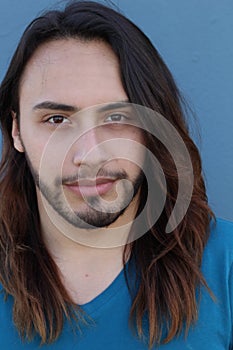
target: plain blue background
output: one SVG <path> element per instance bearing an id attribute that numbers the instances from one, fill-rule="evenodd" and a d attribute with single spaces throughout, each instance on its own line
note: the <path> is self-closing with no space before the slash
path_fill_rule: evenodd
<path id="1" fill-rule="evenodd" d="M 184 96 L 197 116 L 201 137 L 201 141 L 198 136 L 194 131 L 193 136 L 200 150 L 202 156 L 209 201 L 217 216 L 233 221 L 233 87 L 233 0 L 115 0 L 114 3 L 148 35 L 164 59 L 174 76 Z M 0 0 L 0 80 L 2 80 L 17 43 L 26 25 L 45 8 L 48 8 L 59 2 L 54 0 Z"/>

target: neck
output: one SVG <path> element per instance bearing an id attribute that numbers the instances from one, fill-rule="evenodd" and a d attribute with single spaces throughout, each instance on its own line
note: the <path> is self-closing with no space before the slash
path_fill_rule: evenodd
<path id="1" fill-rule="evenodd" d="M 38 198 L 38 204 L 40 216 L 43 239 L 50 253 L 59 269 L 62 281 L 73 301 L 81 305 L 93 299 L 109 286 L 123 268 L 123 254 L 132 223 L 136 214 L 137 206 L 137 197 L 130 205 L 122 216 L 112 225 L 107 228 L 88 231 L 89 230 L 78 229 L 67 223 L 57 215 L 49 205 L 46 209 L 39 193 Z M 129 249 L 125 257 L 127 261 L 130 255 Z"/>
<path id="2" fill-rule="evenodd" d="M 58 214 L 54 210 L 46 201 L 42 196 L 37 189 L 38 206 L 39 210 L 42 233 L 44 241 L 49 251 L 56 261 L 63 260 L 69 260 L 73 259 L 77 262 L 83 260 L 87 264 L 89 259 L 92 265 L 92 259 L 103 259 L 103 257 L 109 258 L 118 255 L 122 258 L 122 254 L 128 238 L 131 227 L 137 211 L 138 194 L 133 200 L 122 216 L 121 216 L 111 225 L 107 227 L 92 230 L 80 229 L 75 227 L 67 222 Z"/>

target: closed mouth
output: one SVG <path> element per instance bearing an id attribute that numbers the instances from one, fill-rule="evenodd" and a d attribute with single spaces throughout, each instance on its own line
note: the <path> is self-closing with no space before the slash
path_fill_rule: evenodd
<path id="1" fill-rule="evenodd" d="M 114 184 L 117 180 L 116 178 L 100 177 L 99 177 L 95 179 L 92 178 L 80 179 L 76 181 L 68 182 L 64 184 L 68 189 L 74 193 L 79 196 L 95 196 L 102 195 L 108 192 L 112 188 Z"/>
<path id="2" fill-rule="evenodd" d="M 65 185 L 68 186 L 78 186 L 82 187 L 82 186 L 86 187 L 91 186 L 97 187 L 95 186 L 103 184 L 116 181 L 116 178 L 98 177 L 99 178 L 91 179 L 86 178 L 84 179 L 80 179 L 76 181 L 70 182 L 66 182 Z"/>

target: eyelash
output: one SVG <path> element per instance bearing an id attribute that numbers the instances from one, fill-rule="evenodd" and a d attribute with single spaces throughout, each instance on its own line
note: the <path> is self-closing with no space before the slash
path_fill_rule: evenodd
<path id="1" fill-rule="evenodd" d="M 64 124 L 64 120 L 66 124 L 68 122 L 69 122 L 68 118 L 65 116 L 57 114 L 58 115 L 53 115 L 46 119 L 45 122 L 50 124 L 53 125 L 59 125 Z M 114 113 L 109 115 L 105 118 L 105 122 L 109 118 L 118 116 L 123 117 L 124 120 L 130 119 L 128 117 L 123 114 L 119 113 Z M 62 121 L 57 123 L 56 122 L 52 122 L 52 118 L 53 119 L 55 118 L 60 118 L 60 121 L 62 118 Z M 122 120 L 112 120 L 111 122 L 112 124 L 116 124 L 122 122 Z"/>
<path id="2" fill-rule="evenodd" d="M 46 119 L 45 122 L 50 123 L 48 124 L 57 125 L 62 124 L 64 123 L 58 123 L 50 121 L 54 118 L 58 118 L 62 119 L 62 117 L 64 122 L 64 120 L 68 121 L 68 118 L 62 115 L 56 114 L 58 115 L 53 115 Z"/>
<path id="3" fill-rule="evenodd" d="M 106 119 L 105 120 L 109 118 L 110 117 L 112 117 L 119 116 L 124 118 L 124 120 L 130 119 L 123 114 L 119 113 L 114 113 L 109 115 L 108 115 Z M 119 123 L 122 121 L 112 121 L 112 123 Z"/>

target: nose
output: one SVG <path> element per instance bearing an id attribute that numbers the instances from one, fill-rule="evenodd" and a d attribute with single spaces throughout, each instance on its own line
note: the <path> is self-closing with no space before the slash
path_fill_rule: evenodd
<path id="1" fill-rule="evenodd" d="M 100 165 L 104 163 L 108 160 L 109 156 L 105 147 L 103 137 L 101 137 L 101 130 L 97 127 L 96 127 L 89 130 L 79 137 L 77 141 L 73 144 L 73 161 L 74 165 L 78 166 L 83 165 L 87 165 L 91 167 Z"/>

